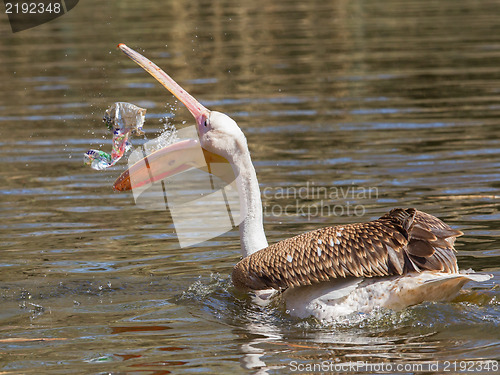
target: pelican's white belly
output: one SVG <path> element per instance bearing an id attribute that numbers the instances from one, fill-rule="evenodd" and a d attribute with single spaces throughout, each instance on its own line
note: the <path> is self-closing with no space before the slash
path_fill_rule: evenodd
<path id="1" fill-rule="evenodd" d="M 337 279 L 313 285 L 290 288 L 285 291 L 282 296 L 285 302 L 287 311 L 294 317 L 305 318 L 312 316 L 320 320 L 330 320 L 356 312 L 367 313 L 378 307 L 388 308 L 397 310 L 426 301 L 446 301 L 454 298 L 465 283 L 471 280 L 478 281 L 486 281 L 492 276 L 481 274 L 423 272 L 400 276 L 369 278 L 357 278 Z"/>

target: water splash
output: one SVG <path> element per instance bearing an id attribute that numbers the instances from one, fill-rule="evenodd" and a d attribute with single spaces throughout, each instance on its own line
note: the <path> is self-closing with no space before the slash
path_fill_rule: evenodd
<path id="1" fill-rule="evenodd" d="M 163 148 L 171 144 L 178 142 L 180 138 L 177 130 L 174 124 L 165 123 L 163 130 L 158 137 L 152 140 L 148 141 L 145 146 L 147 149 L 147 153 L 150 154 Z"/>
<path id="2" fill-rule="evenodd" d="M 84 154 L 84 164 L 89 165 L 96 170 L 103 170 L 112 166 L 118 162 L 124 154 L 130 150 L 132 146 L 129 140 L 129 134 L 144 135 L 143 126 L 145 118 L 146 109 L 141 108 L 133 104 L 121 102 L 116 102 L 110 108 L 106 110 L 103 120 L 106 124 L 109 130 L 113 131 L 112 150 L 111 154 L 98 150 L 91 149 Z"/>
<path id="3" fill-rule="evenodd" d="M 208 297 L 212 295 L 217 293 L 222 292 L 226 293 L 231 285 L 231 281 L 229 277 L 224 278 L 220 276 L 221 275 L 217 273 L 210 275 L 210 280 L 204 282 L 200 276 L 193 284 L 189 286 L 187 290 L 183 291 L 181 295 L 177 298 L 177 302 L 194 300 L 197 301 L 203 301 Z"/>

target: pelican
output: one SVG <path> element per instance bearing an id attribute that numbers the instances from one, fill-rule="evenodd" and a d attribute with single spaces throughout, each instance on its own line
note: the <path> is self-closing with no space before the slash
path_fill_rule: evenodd
<path id="1" fill-rule="evenodd" d="M 459 271 L 454 246 L 455 239 L 464 233 L 452 228 L 436 217 L 413 208 L 395 208 L 375 221 L 322 228 L 305 233 L 268 245 L 264 229 L 261 197 L 255 170 L 250 155 L 245 136 L 235 121 L 225 114 L 207 109 L 150 60 L 123 44 L 119 44 L 119 48 L 129 57 L 148 72 L 184 104 L 194 117 L 199 140 L 181 141 L 159 150 L 147 157 L 149 161 L 134 164 L 115 181 L 114 188 L 120 191 L 134 189 L 133 184 L 150 183 L 192 167 L 187 151 L 180 163 L 171 163 L 173 157 L 178 158 L 183 149 L 187 150 L 198 141 L 207 162 L 229 162 L 235 175 L 240 204 L 247 212 L 239 226 L 242 259 L 234 266 L 231 278 L 235 288 L 253 292 L 255 301 L 262 303 L 279 296 L 283 300 L 290 315 L 299 318 L 315 317 L 320 320 L 331 320 L 355 312 L 369 312 L 377 308 L 400 309 L 426 301 L 448 301 L 454 298 L 467 281 L 483 282 L 490 279 L 490 275 Z"/>

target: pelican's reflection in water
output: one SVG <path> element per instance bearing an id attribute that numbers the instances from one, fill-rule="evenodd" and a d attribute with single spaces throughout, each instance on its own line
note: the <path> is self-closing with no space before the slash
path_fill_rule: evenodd
<path id="1" fill-rule="evenodd" d="M 260 322 L 247 322 L 245 333 L 238 330 L 237 334 L 247 340 L 240 348 L 241 352 L 240 365 L 247 370 L 254 370 L 256 374 L 266 374 L 281 370 L 304 372 L 346 372 L 341 369 L 357 369 L 361 372 L 369 372 L 370 366 L 391 366 L 397 363 L 405 364 L 410 362 L 421 365 L 428 365 L 434 362 L 432 354 L 437 350 L 442 350 L 440 340 L 435 336 L 439 334 L 435 329 L 419 327 L 417 313 L 411 308 L 400 312 L 382 309 L 366 314 L 353 314 L 328 324 L 321 323 L 313 319 L 289 321 L 283 314 L 280 318 L 267 316 L 264 312 Z M 248 318 L 252 320 L 258 318 L 253 311 Z M 279 361 L 283 357 L 290 359 L 285 363 Z"/>
<path id="2" fill-rule="evenodd" d="M 255 337 L 246 343 L 241 345 L 242 356 L 240 359 L 241 366 L 245 369 L 252 370 L 256 370 L 255 374 L 267 374 L 269 369 L 281 369 L 286 367 L 284 366 L 274 366 L 268 367 L 263 358 L 268 354 L 263 347 L 263 344 L 283 341 L 283 337 L 278 328 L 270 324 L 260 323 L 249 323 L 247 326 L 247 334 Z"/>

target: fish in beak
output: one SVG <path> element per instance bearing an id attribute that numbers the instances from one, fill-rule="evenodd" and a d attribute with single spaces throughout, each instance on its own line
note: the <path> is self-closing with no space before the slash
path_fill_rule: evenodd
<path id="1" fill-rule="evenodd" d="M 114 184 L 114 189 L 120 191 L 129 190 L 159 181 L 167 177 L 172 176 L 194 167 L 212 173 L 210 165 L 214 163 L 229 163 L 225 158 L 202 148 L 202 153 L 196 152 L 201 147 L 198 139 L 186 139 L 169 145 L 154 152 L 137 162 L 118 177 Z M 200 130 L 211 112 L 180 86 L 158 66 L 137 52 L 123 44 L 117 46 L 129 57 L 155 78 L 180 101 L 184 104 L 196 120 L 196 128 L 199 136 Z M 219 177 L 228 182 L 234 181 L 234 176 L 223 175 Z"/>

